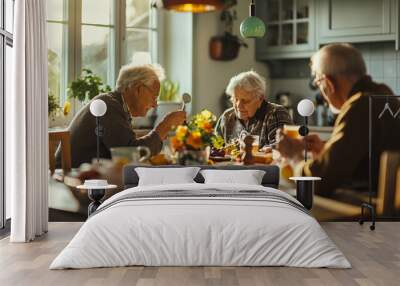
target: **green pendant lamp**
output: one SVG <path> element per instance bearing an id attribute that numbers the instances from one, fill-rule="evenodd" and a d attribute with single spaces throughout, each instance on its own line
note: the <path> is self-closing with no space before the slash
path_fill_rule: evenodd
<path id="1" fill-rule="evenodd" d="M 240 32 L 243 38 L 261 38 L 265 35 L 266 29 L 264 22 L 259 18 L 255 16 L 256 12 L 256 8 L 254 0 L 252 0 L 249 8 L 249 12 L 250 16 L 248 17 L 241 23 L 240 28 Z"/>

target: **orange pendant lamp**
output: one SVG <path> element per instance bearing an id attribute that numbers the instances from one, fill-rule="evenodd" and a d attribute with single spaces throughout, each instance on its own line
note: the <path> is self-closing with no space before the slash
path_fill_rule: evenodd
<path id="1" fill-rule="evenodd" d="M 163 6 L 165 9 L 180 12 L 185 12 L 200 13 L 209 12 L 226 9 L 236 4 L 236 0 L 162 0 Z"/>

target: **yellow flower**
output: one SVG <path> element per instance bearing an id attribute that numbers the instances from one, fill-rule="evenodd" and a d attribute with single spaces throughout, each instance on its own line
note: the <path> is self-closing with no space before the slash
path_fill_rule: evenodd
<path id="1" fill-rule="evenodd" d="M 182 141 L 177 139 L 177 137 L 172 137 L 171 140 L 171 144 L 173 149 L 177 151 L 181 150 L 183 147 L 183 143 Z"/>
<path id="2" fill-rule="evenodd" d="M 69 101 L 65 101 L 63 108 L 63 112 L 64 116 L 67 116 L 69 113 L 71 109 L 71 105 Z"/>
<path id="3" fill-rule="evenodd" d="M 188 130 L 187 126 L 181 126 L 181 125 L 177 127 L 176 132 L 176 136 L 177 140 L 183 141 L 185 136 L 186 136 Z"/>
<path id="4" fill-rule="evenodd" d="M 207 121 L 206 121 L 199 123 L 199 128 L 202 130 L 206 133 L 208 133 L 208 134 L 213 132 L 213 127 L 211 123 Z"/>
<path id="5" fill-rule="evenodd" d="M 195 149 L 199 149 L 201 148 L 203 144 L 201 136 L 201 133 L 197 131 L 193 131 L 195 132 L 190 133 L 187 139 L 186 143 Z"/>
<path id="6" fill-rule="evenodd" d="M 217 149 L 218 150 L 222 149 L 224 144 L 224 140 L 223 137 L 222 137 L 218 135 L 218 136 L 213 137 L 211 140 L 213 147 Z"/>
<path id="7" fill-rule="evenodd" d="M 211 112 L 205 109 L 200 113 L 201 117 L 202 117 L 206 120 L 208 120 L 212 119 L 213 115 Z"/>
<path id="8" fill-rule="evenodd" d="M 203 120 L 201 118 L 197 117 L 196 117 L 194 121 L 196 127 L 199 128 L 202 124 Z"/>

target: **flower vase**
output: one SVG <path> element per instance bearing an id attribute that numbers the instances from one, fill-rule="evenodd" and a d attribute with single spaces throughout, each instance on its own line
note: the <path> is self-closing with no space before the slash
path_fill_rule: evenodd
<path id="1" fill-rule="evenodd" d="M 181 165 L 189 166 L 198 165 L 207 165 L 208 163 L 210 152 L 210 147 L 208 146 L 203 150 L 184 150 L 179 152 L 178 155 L 178 164 Z"/>

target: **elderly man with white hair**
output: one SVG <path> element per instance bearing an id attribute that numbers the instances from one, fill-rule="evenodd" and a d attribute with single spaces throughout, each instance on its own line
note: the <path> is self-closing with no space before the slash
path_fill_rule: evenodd
<path id="1" fill-rule="evenodd" d="M 185 111 L 177 111 L 167 114 L 163 119 L 148 135 L 137 138 L 131 126 L 131 118 L 136 117 L 145 116 L 150 109 L 156 107 L 160 88 L 160 80 L 164 77 L 164 72 L 161 67 L 153 65 L 143 65 L 139 66 L 129 65 L 121 68 L 116 84 L 116 90 L 106 94 L 100 94 L 93 99 L 102 99 L 107 104 L 107 111 L 102 118 L 102 125 L 105 131 L 101 138 L 100 153 L 100 158 L 111 158 L 110 148 L 114 147 L 129 146 L 146 146 L 150 149 L 152 154 L 156 154 L 161 151 L 162 143 L 172 126 L 176 126 L 183 123 L 187 117 Z M 69 127 L 70 133 L 71 147 L 72 167 L 78 167 L 83 163 L 92 161 L 96 156 L 96 138 L 95 131 L 96 125 L 94 116 L 90 112 L 90 103 L 82 108 L 74 117 Z M 60 152 L 56 153 L 57 164 L 61 163 Z"/>
<path id="2" fill-rule="evenodd" d="M 320 91 L 332 110 L 337 116 L 331 138 L 327 142 L 323 142 L 318 136 L 312 134 L 307 137 L 308 147 L 315 156 L 304 165 L 300 164 L 298 170 L 307 176 L 315 176 L 322 177 L 322 181 L 316 185 L 316 193 L 325 196 L 334 196 L 336 189 L 344 185 L 348 186 L 357 183 L 368 182 L 369 121 L 369 95 L 388 95 L 393 93 L 387 85 L 375 83 L 367 73 L 365 64 L 360 52 L 349 44 L 330 44 L 320 49 L 311 59 L 311 68 L 314 79 L 314 84 L 319 87 Z M 377 181 L 378 167 L 377 160 L 382 152 L 386 150 L 400 150 L 400 120 L 395 120 L 388 115 L 378 120 L 378 116 L 384 107 L 385 100 L 380 100 L 371 106 L 374 115 L 373 122 L 373 143 L 372 148 L 374 156 L 373 160 L 373 182 L 376 186 Z M 303 140 L 291 138 L 279 131 L 277 136 L 279 142 L 278 149 L 283 156 L 302 160 Z M 392 102 L 392 107 L 398 110 L 399 102 Z"/>
<path id="3" fill-rule="evenodd" d="M 267 101 L 266 96 L 266 80 L 254 71 L 247 71 L 239 74 L 231 79 L 226 89 L 226 93 L 230 96 L 233 104 L 232 108 L 226 110 L 219 119 L 216 126 L 217 133 L 223 137 L 226 143 L 239 139 L 244 134 L 256 135 L 259 136 L 259 147 L 266 149 L 270 145 L 275 143 L 276 134 L 276 130 L 286 124 L 292 124 L 292 120 L 288 112 L 284 107 Z"/>

